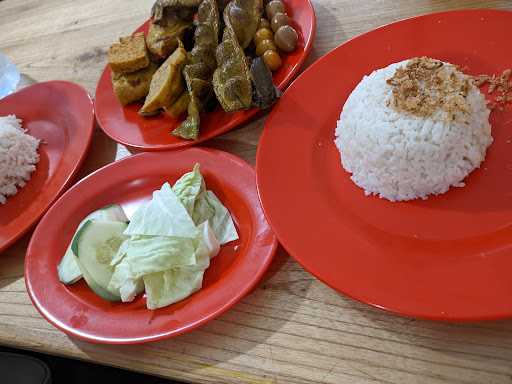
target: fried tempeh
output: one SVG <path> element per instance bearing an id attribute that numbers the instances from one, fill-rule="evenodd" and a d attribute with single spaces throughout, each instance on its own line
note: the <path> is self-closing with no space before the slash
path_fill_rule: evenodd
<path id="1" fill-rule="evenodd" d="M 134 72 L 149 66 L 150 62 L 145 40 L 144 33 L 140 32 L 128 37 L 121 37 L 118 43 L 114 43 L 110 48 L 108 52 L 108 62 L 113 72 L 120 73 L 129 73 Z"/>

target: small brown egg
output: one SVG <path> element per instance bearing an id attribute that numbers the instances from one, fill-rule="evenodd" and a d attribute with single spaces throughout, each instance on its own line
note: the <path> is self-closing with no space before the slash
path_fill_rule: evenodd
<path id="1" fill-rule="evenodd" d="M 270 23 L 267 19 L 262 17 L 260 20 L 259 24 L 258 29 L 265 28 L 269 28 L 270 30 Z"/>
<path id="2" fill-rule="evenodd" d="M 280 0 L 272 0 L 267 4 L 266 8 L 266 12 L 268 20 L 272 20 L 275 14 L 279 12 L 284 13 L 285 13 L 285 8 L 283 2 Z"/>
<path id="3" fill-rule="evenodd" d="M 277 51 L 277 48 L 273 40 L 267 39 L 260 42 L 260 43 L 256 45 L 256 52 L 257 56 L 262 56 L 264 52 L 268 50 L 272 50 Z"/>
<path id="4" fill-rule="evenodd" d="M 274 16 L 271 22 L 271 27 L 274 32 L 275 32 L 282 26 L 289 25 L 290 20 L 287 14 L 279 12 L 274 15 Z"/>
<path id="5" fill-rule="evenodd" d="M 291 52 L 295 50 L 297 45 L 298 37 L 297 33 L 293 27 L 287 25 L 279 28 L 276 32 L 274 38 L 275 43 L 279 49 L 285 52 Z"/>
<path id="6" fill-rule="evenodd" d="M 256 45 L 258 45 L 264 40 L 273 40 L 274 35 L 272 31 L 268 28 L 260 28 L 256 33 L 254 37 L 254 41 Z"/>
<path id="7" fill-rule="evenodd" d="M 276 51 L 272 50 L 266 50 L 263 55 L 263 59 L 268 68 L 272 71 L 275 71 L 281 67 L 282 63 L 281 57 L 280 56 Z"/>

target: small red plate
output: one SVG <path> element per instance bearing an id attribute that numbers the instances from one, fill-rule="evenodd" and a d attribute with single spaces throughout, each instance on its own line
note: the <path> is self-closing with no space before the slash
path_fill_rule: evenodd
<path id="1" fill-rule="evenodd" d="M 258 201 L 254 170 L 241 159 L 221 151 L 194 148 L 177 152 L 145 153 L 130 157 L 104 167 L 82 180 L 64 194 L 46 214 L 36 229 L 28 247 L 25 264 L 25 279 L 28 292 L 36 308 L 53 325 L 72 336 L 95 343 L 128 344 L 155 341 L 187 332 L 223 313 L 242 298 L 257 283 L 273 258 L 277 242 L 266 221 Z M 200 163 L 208 188 L 213 190 L 230 211 L 234 218 L 240 239 L 224 246 L 207 271 L 202 289 L 185 300 L 170 306 L 154 311 L 146 310 L 145 299 L 141 296 L 132 303 L 110 303 L 95 295 L 83 281 L 68 287 L 58 281 L 57 267 L 79 223 L 88 213 L 112 203 L 122 204 L 129 217 L 141 202 L 149 199 L 153 191 L 160 188 L 165 181 L 174 182 L 184 173 L 190 171 L 196 162 Z"/>
<path id="2" fill-rule="evenodd" d="M 200 137 L 194 141 L 180 139 L 169 133 L 181 122 L 164 114 L 151 118 L 143 118 L 137 113 L 143 104 L 136 103 L 123 107 L 119 102 L 114 94 L 111 82 L 111 71 L 107 65 L 100 79 L 96 91 L 95 106 L 97 119 L 101 127 L 113 140 L 131 147 L 148 151 L 167 150 L 194 145 L 229 131 L 241 124 L 253 118 L 260 110 L 256 109 L 234 113 L 225 113 L 220 106 L 215 111 L 202 115 Z M 314 10 L 309 0 L 285 0 L 286 8 L 299 34 L 298 48 L 293 53 L 284 55 L 282 68 L 274 73 L 274 82 L 282 91 L 298 72 L 304 61 L 310 52 L 316 31 L 316 22 Z M 147 32 L 149 25 L 149 20 L 137 30 Z"/>
<path id="3" fill-rule="evenodd" d="M 502 32 L 512 24 L 512 13 L 492 10 L 473 10 L 433 14 L 406 20 L 377 29 L 345 43 L 318 61 L 291 85 L 268 119 L 257 153 L 257 185 L 266 216 L 285 248 L 309 271 L 336 290 L 369 304 L 404 315 L 441 320 L 478 320 L 511 317 L 512 312 L 512 109 L 492 112 L 491 119 L 494 140 L 481 167 L 468 177 L 464 188 L 453 188 L 446 194 L 425 200 L 397 203 L 365 195 L 352 181 L 341 165 L 339 154 L 334 144 L 334 131 L 344 102 L 363 76 L 378 68 L 412 57 L 425 55 L 461 65 L 473 74 L 499 74 L 512 64 L 509 36 Z"/>
<path id="4" fill-rule="evenodd" d="M 93 104 L 87 92 L 76 84 L 60 81 L 52 81 L 33 85 L 0 100 L 0 116 L 14 114 L 23 121 L 23 127 L 33 136 L 42 140 L 39 149 L 40 160 L 29 182 L 14 196 L 8 198 L 5 205 L 0 205 L 0 253 L 26 232 L 41 216 L 44 212 L 72 180 L 87 152 L 92 136 L 94 124 Z"/>

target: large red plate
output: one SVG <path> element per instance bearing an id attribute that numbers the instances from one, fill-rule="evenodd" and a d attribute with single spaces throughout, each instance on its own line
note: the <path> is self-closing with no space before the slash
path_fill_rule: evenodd
<path id="1" fill-rule="evenodd" d="M 202 142 L 231 130 L 254 117 L 260 111 L 256 109 L 234 113 L 226 113 L 219 107 L 214 111 L 203 115 L 201 121 L 201 131 L 198 140 L 193 141 L 180 139 L 170 134 L 173 129 L 178 126 L 179 121 L 163 114 L 153 118 L 143 118 L 137 113 L 141 106 L 138 102 L 125 107 L 121 105 L 114 94 L 111 82 L 111 71 L 107 65 L 100 79 L 96 90 L 95 105 L 97 119 L 101 127 L 113 140 L 131 147 L 149 151 L 174 149 L 189 146 Z M 299 34 L 298 48 L 292 53 L 283 55 L 283 66 L 273 74 L 274 82 L 282 91 L 296 75 L 311 50 L 316 30 L 316 22 L 314 10 L 309 0 L 285 0 L 287 11 L 290 15 Z M 147 32 L 149 25 L 149 20 L 137 30 Z"/>
<path id="2" fill-rule="evenodd" d="M 159 340 L 189 331 L 224 312 L 242 298 L 258 281 L 272 260 L 277 242 L 266 221 L 258 201 L 254 171 L 248 164 L 236 157 L 221 151 L 194 148 L 182 151 L 162 153 L 146 153 L 130 157 L 107 166 L 86 177 L 64 194 L 46 214 L 36 229 L 28 247 L 25 265 L 25 279 L 28 292 L 35 306 L 45 318 L 58 328 L 73 336 L 90 342 L 116 344 L 140 343 Z M 83 281 L 68 287 L 58 281 L 57 266 L 79 223 L 87 214 L 103 206 L 114 203 L 122 204 L 130 217 L 138 204 L 150 198 L 153 191 L 159 188 L 165 181 L 174 182 L 184 173 L 190 171 L 195 162 L 199 162 L 208 187 L 215 192 L 232 213 L 241 239 L 225 245 L 205 274 L 203 288 L 185 300 L 170 306 L 154 311 L 147 310 L 144 297 L 140 297 L 132 303 L 110 303 L 96 296 Z"/>
<path id="3" fill-rule="evenodd" d="M 0 101 L 0 116 L 14 114 L 23 121 L 23 127 L 29 131 L 28 133 L 43 141 L 39 148 L 40 160 L 30 180 L 24 188 L 20 189 L 16 195 L 7 199 L 6 205 L 0 205 L 0 252 L 6 248 L 27 231 L 39 218 L 71 181 L 85 156 L 91 140 L 94 124 L 94 113 L 91 99 L 85 90 L 76 84 L 60 81 L 54 81 L 32 85 Z"/>
<path id="4" fill-rule="evenodd" d="M 304 267 L 333 288 L 363 302 L 404 315 L 442 320 L 476 320 L 512 317 L 512 179 L 512 108 L 491 114 L 494 140 L 483 166 L 467 178 L 467 186 L 424 201 L 394 203 L 374 197 L 365 197 L 341 166 L 339 154 L 333 142 L 336 123 L 345 100 L 362 77 L 373 70 L 411 57 L 425 55 L 468 67 L 469 73 L 500 73 L 512 64 L 509 37 L 501 32 L 512 25 L 512 13 L 492 10 L 471 10 L 426 15 L 385 26 L 349 41 L 323 57 L 292 84 L 268 119 L 257 154 L 257 184 L 265 213 L 282 244 Z"/>

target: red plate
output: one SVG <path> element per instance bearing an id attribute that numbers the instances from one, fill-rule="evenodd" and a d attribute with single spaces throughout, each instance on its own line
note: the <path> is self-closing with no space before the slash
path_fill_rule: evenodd
<path id="1" fill-rule="evenodd" d="M 365 197 L 341 166 L 339 154 L 333 142 L 336 123 L 345 100 L 364 75 L 393 63 L 412 57 L 426 55 L 468 67 L 469 73 L 500 73 L 512 64 L 509 36 L 501 32 L 512 25 L 512 13 L 492 10 L 472 10 L 427 15 L 388 25 L 353 39 L 323 57 L 292 84 L 267 121 L 257 155 L 257 185 L 266 216 L 282 244 L 307 270 L 335 289 L 360 301 L 404 315 L 440 320 L 472 320 L 495 319 L 512 316 L 512 186 L 510 182 L 512 166 L 512 105 L 504 112 L 495 111 L 491 116 L 494 140 L 483 166 L 466 178 L 467 186 L 424 201 L 394 203 L 374 197 Z"/>
<path id="2" fill-rule="evenodd" d="M 130 157 L 104 167 L 85 178 L 64 194 L 47 213 L 36 229 L 28 247 L 25 265 L 25 281 L 30 296 L 35 306 L 46 319 L 58 328 L 72 336 L 95 343 L 126 344 L 155 341 L 187 332 L 221 314 L 241 299 L 258 281 L 272 260 L 277 242 L 264 217 L 258 201 L 254 171 L 247 163 L 232 155 L 220 151 L 195 148 L 182 151 L 161 153 L 146 153 Z M 184 173 L 190 171 L 196 162 L 200 163 L 208 187 L 214 191 L 232 213 L 241 239 L 225 245 L 205 274 L 203 288 L 185 300 L 170 306 L 154 311 L 147 310 L 143 296 L 132 303 L 111 303 L 96 296 L 83 281 L 67 287 L 58 281 L 57 266 L 79 223 L 87 214 L 108 204 L 117 203 L 122 205 L 130 217 L 138 204 L 150 198 L 153 191 L 159 188 L 165 181 L 174 182 Z"/>
<path id="3" fill-rule="evenodd" d="M 85 156 L 91 140 L 94 124 L 94 114 L 92 102 L 87 92 L 76 84 L 60 81 L 53 81 L 33 85 L 0 100 L 0 116 L 14 114 L 23 121 L 23 126 L 33 136 L 44 141 L 39 147 L 40 161 L 26 186 L 18 191 L 16 195 L 7 199 L 6 205 L 0 205 L 0 252 L 5 249 L 22 235 L 31 227 L 71 181 Z"/>
<path id="4" fill-rule="evenodd" d="M 220 106 L 214 111 L 203 115 L 201 121 L 201 129 L 199 139 L 194 141 L 180 139 L 170 134 L 173 129 L 179 125 L 180 121 L 171 118 L 163 114 L 153 118 L 143 118 L 137 113 L 143 104 L 137 103 L 124 107 L 119 103 L 114 93 L 111 82 L 111 71 L 107 65 L 100 79 L 96 91 L 95 106 L 97 119 L 101 127 L 113 140 L 131 147 L 149 151 L 166 150 L 189 146 L 199 143 L 222 134 L 253 118 L 260 111 L 256 109 L 234 113 L 225 113 Z M 299 33 L 299 40 L 297 49 L 293 53 L 283 55 L 283 67 L 274 73 L 274 82 L 282 91 L 296 75 L 311 50 L 316 30 L 316 22 L 314 10 L 309 0 L 284 0 L 287 10 L 294 22 L 294 26 Z M 149 20 L 137 30 L 147 32 L 149 25 Z"/>

